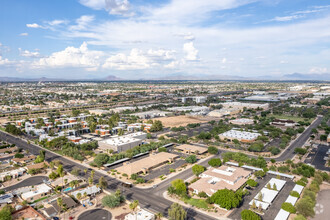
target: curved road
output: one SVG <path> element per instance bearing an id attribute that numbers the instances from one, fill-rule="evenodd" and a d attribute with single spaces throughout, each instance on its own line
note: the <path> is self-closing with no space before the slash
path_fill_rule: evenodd
<path id="1" fill-rule="evenodd" d="M 43 180 L 48 180 L 48 177 L 46 176 L 34 176 L 27 179 L 23 180 L 20 182 L 14 185 L 3 188 L 2 189 L 2 190 L 7 191 L 11 191 L 16 189 L 19 188 L 27 186 L 36 185 L 43 183 Z"/>
<path id="2" fill-rule="evenodd" d="M 97 220 L 111 220 L 112 218 L 112 216 L 110 212 L 104 209 L 93 209 L 84 212 L 78 216 L 78 220 L 92 220 L 90 219 Z"/>
<path id="3" fill-rule="evenodd" d="M 95 184 L 102 175 L 108 181 L 108 190 L 115 190 L 119 188 L 122 190 L 127 199 L 132 200 L 139 200 L 142 208 L 149 209 L 157 213 L 158 212 L 164 213 L 166 215 L 169 207 L 173 203 L 163 198 L 162 193 L 166 190 L 170 183 L 171 178 L 159 184 L 157 188 L 151 189 L 140 189 L 135 187 L 131 188 L 125 188 L 125 189 L 120 186 L 120 181 L 109 176 L 105 175 L 100 172 L 96 171 L 94 176 L 95 178 Z M 0 138 L 18 146 L 22 148 L 27 149 L 32 153 L 38 155 L 41 149 L 46 150 L 46 160 L 49 162 L 56 159 L 62 161 L 63 167 L 66 171 L 70 171 L 75 168 L 82 169 L 80 170 L 86 169 L 86 167 L 76 162 L 66 158 L 62 157 L 62 156 L 35 145 L 27 144 L 27 142 L 21 139 L 16 137 L 0 131 Z M 316 127 L 321 123 L 322 117 L 319 117 L 285 150 L 281 156 L 274 158 L 278 161 L 283 161 L 290 159 L 294 156 L 294 149 L 303 145 L 309 137 L 311 133 L 312 128 Z M 198 212 L 192 209 L 187 209 L 187 214 L 189 218 L 204 220 L 215 219 L 211 217 Z M 186 179 L 193 175 L 191 168 L 182 172 L 179 176 L 182 179 Z M 83 172 L 82 176 L 86 178 L 90 175 L 90 169 L 87 173 L 87 177 Z M 207 161 L 203 161 L 202 165 L 207 165 Z"/>

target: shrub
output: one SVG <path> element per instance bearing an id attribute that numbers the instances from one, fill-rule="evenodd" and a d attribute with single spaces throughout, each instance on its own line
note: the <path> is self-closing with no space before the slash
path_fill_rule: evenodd
<path id="1" fill-rule="evenodd" d="M 208 164 L 213 167 L 218 167 L 222 165 L 221 159 L 219 158 L 212 158 L 212 159 L 208 161 Z"/>
<path id="2" fill-rule="evenodd" d="M 271 149 L 271 153 L 274 155 L 276 155 L 280 153 L 282 151 L 278 148 L 275 147 Z"/>
<path id="3" fill-rule="evenodd" d="M 258 185 L 258 184 L 255 180 L 251 179 L 249 179 L 248 181 L 247 179 L 247 183 L 246 181 L 247 185 L 248 185 L 252 187 L 254 187 Z"/>
<path id="4" fill-rule="evenodd" d="M 195 164 L 192 168 L 192 172 L 197 176 L 198 176 L 203 172 L 205 171 L 205 167 L 201 165 Z"/>
<path id="5" fill-rule="evenodd" d="M 311 198 L 307 197 L 304 197 L 298 201 L 296 205 L 296 210 L 297 210 L 299 214 L 301 214 L 306 217 L 313 217 L 315 215 L 314 208 L 315 202 L 313 202 Z"/>
<path id="6" fill-rule="evenodd" d="M 134 174 L 131 174 L 130 178 L 133 180 L 137 180 L 138 176 L 135 172 Z"/>
<path id="7" fill-rule="evenodd" d="M 216 147 L 212 146 L 208 147 L 208 152 L 211 154 L 218 154 L 218 149 Z"/>
<path id="8" fill-rule="evenodd" d="M 307 184 L 303 181 L 301 180 L 297 180 L 299 181 L 296 181 L 296 184 L 300 185 L 305 187 L 306 185 Z"/>
<path id="9" fill-rule="evenodd" d="M 291 191 L 290 194 L 291 196 L 299 198 L 300 196 L 300 194 L 296 191 Z"/>
<path id="10" fill-rule="evenodd" d="M 145 179 L 139 177 L 139 178 L 136 179 L 136 183 L 140 184 L 145 183 Z"/>
<path id="11" fill-rule="evenodd" d="M 253 211 L 245 209 L 246 210 L 244 210 L 240 213 L 241 215 L 242 220 L 261 220 L 260 216 L 253 212 Z"/>
<path id="12" fill-rule="evenodd" d="M 191 163 L 192 164 L 198 161 L 197 160 L 197 159 L 195 155 L 191 155 L 189 156 L 184 160 L 188 163 Z"/>
<path id="13" fill-rule="evenodd" d="M 295 154 L 296 153 L 303 155 L 306 154 L 307 150 L 304 148 L 295 148 L 294 152 L 295 150 Z"/>
<path id="14" fill-rule="evenodd" d="M 286 202 L 283 202 L 281 207 L 282 209 L 291 213 L 295 213 L 296 212 L 296 208 L 290 203 Z"/>
<path id="15" fill-rule="evenodd" d="M 207 198 L 208 196 L 205 192 L 201 191 L 203 192 L 199 192 L 198 195 L 200 198 Z"/>

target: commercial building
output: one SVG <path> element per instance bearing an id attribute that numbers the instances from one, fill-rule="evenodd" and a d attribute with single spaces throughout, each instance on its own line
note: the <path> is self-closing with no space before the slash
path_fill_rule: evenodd
<path id="1" fill-rule="evenodd" d="M 122 167 L 117 168 L 117 171 L 121 173 L 125 173 L 130 176 L 131 174 L 140 173 L 147 173 L 151 170 L 164 164 L 168 162 L 173 162 L 178 156 L 178 155 L 165 152 L 161 152 L 156 154 L 152 154 L 148 157 L 142 159 L 131 163 L 129 162 L 124 163 Z"/>
<path id="2" fill-rule="evenodd" d="M 292 120 L 280 119 L 275 119 L 271 124 L 277 127 L 284 128 L 293 127 L 297 125 L 297 123 L 296 122 Z"/>
<path id="3" fill-rule="evenodd" d="M 167 109 L 167 110 L 175 112 L 208 112 L 209 110 L 209 108 L 205 106 L 183 106 L 181 107 L 172 107 Z"/>
<path id="4" fill-rule="evenodd" d="M 253 119 L 243 118 L 238 118 L 240 119 L 229 120 L 230 123 L 237 125 L 243 125 L 250 124 L 248 125 L 253 124 L 254 124 L 254 120 Z"/>
<path id="5" fill-rule="evenodd" d="M 225 102 L 220 104 L 225 108 L 234 108 L 241 109 L 245 108 L 250 109 L 255 109 L 259 108 L 265 110 L 269 109 L 269 104 L 267 103 L 254 103 L 238 102 Z"/>
<path id="6" fill-rule="evenodd" d="M 184 104 L 185 103 L 190 100 L 191 101 L 198 103 L 205 103 L 207 99 L 207 97 L 205 96 L 195 96 L 191 97 L 182 97 L 181 100 Z"/>
<path id="7" fill-rule="evenodd" d="M 31 191 L 21 194 L 21 198 L 24 200 L 29 201 L 27 202 L 32 202 L 45 196 L 51 192 L 52 188 L 47 185 L 44 183 L 39 185 L 38 185 L 31 189 Z"/>
<path id="8" fill-rule="evenodd" d="M 240 109 L 233 109 L 235 108 L 229 109 L 231 108 L 227 109 L 224 108 L 220 109 L 214 110 L 208 113 L 208 116 L 213 117 L 218 117 L 229 116 L 238 114 L 240 111 Z"/>
<path id="9" fill-rule="evenodd" d="M 183 145 L 177 146 L 176 145 L 176 149 L 182 151 L 183 153 L 190 154 L 203 154 L 207 152 L 209 150 L 205 147 L 202 147 L 194 145 L 184 144 Z"/>
<path id="10" fill-rule="evenodd" d="M 201 192 L 205 192 L 209 196 L 221 189 L 227 189 L 236 191 L 238 189 L 247 181 L 252 172 L 242 168 L 238 167 L 231 167 L 224 165 L 218 168 L 211 168 L 199 175 L 200 179 L 194 183 L 189 186 L 189 189 L 195 191 L 193 192 L 197 194 Z"/>
<path id="11" fill-rule="evenodd" d="M 116 152 L 120 152 L 125 151 L 129 149 L 133 148 L 142 144 L 143 142 L 142 140 L 146 138 L 146 133 L 142 132 L 135 132 L 137 133 L 133 133 L 121 136 L 118 136 L 104 140 L 98 142 L 99 146 L 99 149 L 104 150 L 112 150 Z"/>
<path id="12" fill-rule="evenodd" d="M 232 130 L 225 132 L 219 135 L 219 138 L 222 140 L 232 141 L 235 139 L 236 139 L 241 142 L 249 143 L 254 141 L 261 135 L 260 133 L 250 132 L 236 130 L 232 129 Z"/>
<path id="13" fill-rule="evenodd" d="M 152 111 L 141 112 L 132 114 L 130 114 L 136 116 L 142 119 L 147 119 L 160 117 L 164 117 L 168 115 L 169 114 L 171 113 L 164 111 L 154 110 Z"/>

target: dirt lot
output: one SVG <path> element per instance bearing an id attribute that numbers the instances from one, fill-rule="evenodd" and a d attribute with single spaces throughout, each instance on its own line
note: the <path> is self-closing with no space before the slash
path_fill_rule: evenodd
<path id="1" fill-rule="evenodd" d="M 183 116 L 179 116 L 165 117 L 157 118 L 157 120 L 160 120 L 164 126 L 165 127 L 171 127 L 186 126 L 187 124 L 194 123 L 204 123 L 212 120 L 211 118 L 205 117 L 190 116 L 186 116 L 182 115 Z"/>

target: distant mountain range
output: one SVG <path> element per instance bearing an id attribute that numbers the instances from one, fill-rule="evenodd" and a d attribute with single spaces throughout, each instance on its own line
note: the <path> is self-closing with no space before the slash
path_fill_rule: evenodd
<path id="1" fill-rule="evenodd" d="M 287 74 L 280 76 L 274 76 L 266 75 L 254 77 L 245 77 L 234 75 L 192 75 L 181 73 L 174 73 L 163 77 L 155 78 L 141 78 L 134 81 L 153 80 L 192 80 L 196 81 L 201 80 L 248 80 L 246 81 L 253 80 L 280 81 L 290 80 L 305 81 L 330 81 L 330 73 L 316 74 L 307 74 L 297 73 Z M 109 76 L 103 78 L 79 79 L 63 79 L 42 77 L 40 78 L 31 78 L 9 77 L 0 77 L 0 82 L 44 82 L 49 81 L 47 82 L 62 81 L 123 81 L 130 80 L 111 75 L 107 75 Z"/>

